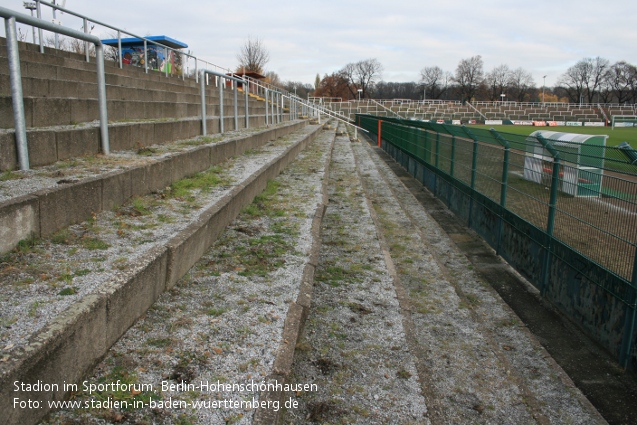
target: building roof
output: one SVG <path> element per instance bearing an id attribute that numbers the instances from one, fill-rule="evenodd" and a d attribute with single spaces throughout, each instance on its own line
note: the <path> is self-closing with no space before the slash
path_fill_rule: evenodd
<path id="1" fill-rule="evenodd" d="M 156 36 L 149 36 L 144 38 L 149 40 L 168 47 L 176 49 L 186 48 L 189 46 L 182 42 L 166 36 L 164 35 L 160 35 Z M 122 38 L 121 41 L 122 47 L 127 47 L 143 45 L 144 40 L 139 38 L 133 37 L 128 38 Z M 116 47 L 118 44 L 118 38 L 108 39 L 101 40 L 103 44 Z"/>

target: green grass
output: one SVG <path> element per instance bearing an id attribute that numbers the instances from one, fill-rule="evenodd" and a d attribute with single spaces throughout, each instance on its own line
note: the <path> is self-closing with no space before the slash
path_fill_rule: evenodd
<path id="1" fill-rule="evenodd" d="M 228 180 L 220 176 L 222 169 L 219 167 L 213 167 L 206 171 L 195 175 L 189 178 L 186 178 L 174 183 L 171 188 L 171 196 L 176 197 L 185 197 L 191 194 L 194 189 L 207 190 L 218 185 L 227 184 Z"/>

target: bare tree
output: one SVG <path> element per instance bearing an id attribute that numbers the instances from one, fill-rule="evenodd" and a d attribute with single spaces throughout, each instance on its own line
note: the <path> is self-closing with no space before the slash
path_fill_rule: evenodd
<path id="1" fill-rule="evenodd" d="M 483 67 L 483 62 L 481 56 L 477 55 L 467 59 L 462 59 L 458 65 L 453 80 L 457 83 L 460 96 L 462 101 L 469 101 L 474 97 L 479 87 L 482 83 L 484 74 Z"/>
<path id="2" fill-rule="evenodd" d="M 241 48 L 240 52 L 237 56 L 239 63 L 239 68 L 249 71 L 256 72 L 260 74 L 263 74 L 265 66 L 270 60 L 269 53 L 260 39 L 254 39 L 248 38 Z"/>
<path id="3" fill-rule="evenodd" d="M 528 101 L 527 97 L 536 86 L 531 73 L 520 67 L 511 71 L 509 76 L 508 89 L 510 94 L 509 97 L 515 99 L 519 102 Z"/>
<path id="4" fill-rule="evenodd" d="M 449 82 L 452 78 L 451 74 L 437 66 L 425 67 L 420 72 L 421 77 L 420 79 L 420 83 L 423 87 L 423 96 L 432 99 L 438 99 L 447 91 Z"/>
<path id="5" fill-rule="evenodd" d="M 277 73 L 273 71 L 268 71 L 265 75 L 265 82 L 270 84 L 274 86 L 282 88 L 283 87 L 283 83 L 281 79 Z"/>
<path id="6" fill-rule="evenodd" d="M 630 101 L 633 97 L 631 91 L 631 85 L 634 86 L 635 82 L 634 80 L 637 76 L 637 68 L 633 65 L 629 64 L 624 61 L 620 61 L 612 65 L 607 72 L 604 81 L 605 86 L 611 93 L 616 102 L 621 104 Z"/>
<path id="7" fill-rule="evenodd" d="M 361 91 L 361 96 L 362 98 L 366 97 L 376 82 L 381 76 L 383 68 L 379 61 L 376 59 L 367 59 L 354 63 L 349 63 L 344 68 L 339 71 L 349 82 L 349 89 L 350 93 L 353 98 L 357 97 L 359 88 Z"/>
<path id="8" fill-rule="evenodd" d="M 609 67 L 609 60 L 598 57 L 594 59 L 586 58 L 581 60 L 567 70 L 558 80 L 558 85 L 562 86 L 572 102 L 580 102 L 586 98 L 588 103 L 592 103 L 596 94 L 601 86 L 603 79 Z"/>
<path id="9" fill-rule="evenodd" d="M 501 94 L 507 94 L 509 91 L 509 84 L 511 76 L 511 71 L 507 65 L 503 64 L 494 68 L 486 74 L 485 80 L 485 84 L 488 88 L 489 97 L 492 102 L 499 99 Z"/>

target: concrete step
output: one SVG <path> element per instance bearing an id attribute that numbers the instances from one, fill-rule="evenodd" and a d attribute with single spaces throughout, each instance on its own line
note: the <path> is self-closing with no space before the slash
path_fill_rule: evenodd
<path id="1" fill-rule="evenodd" d="M 163 189 L 175 181 L 206 169 L 230 157 L 260 146 L 268 141 L 281 137 L 304 126 L 304 122 L 297 121 L 268 129 L 256 128 L 235 133 L 230 132 L 221 137 L 184 138 L 182 142 L 160 146 L 149 142 L 150 147 L 117 153 L 106 157 L 101 156 L 78 159 L 70 154 L 68 161 L 47 167 L 9 173 L 0 183 L 0 254 L 9 251 L 21 240 L 28 239 L 32 234 L 36 237 L 47 237 L 68 225 L 86 220 L 92 214 L 123 204 L 127 199 Z M 153 131 L 152 126 L 141 127 Z M 179 139 L 171 135 L 170 140 Z"/>
<path id="2" fill-rule="evenodd" d="M 61 126 L 27 130 L 27 144 L 31 166 L 43 166 L 74 158 L 97 155 L 101 153 L 99 122 L 92 122 Z M 127 121 L 109 124 L 109 135 L 111 151 L 137 149 L 150 145 L 170 143 L 174 141 L 196 137 L 202 133 L 201 116 L 188 116 L 164 119 Z M 5 172 L 19 168 L 14 130 L 0 130 L 0 148 L 4 154 L 0 158 L 0 172 Z M 255 128 L 265 124 L 265 114 L 256 109 L 249 117 L 249 128 Z M 220 133 L 220 118 L 208 113 L 207 126 L 208 134 Z M 227 108 L 224 115 L 224 131 L 234 130 L 234 113 Z M 245 117 L 241 110 L 238 122 L 239 129 L 245 128 Z"/>
<path id="3" fill-rule="evenodd" d="M 287 400 L 297 408 L 287 410 L 279 423 L 291 424 L 320 423 L 559 423 L 602 424 L 606 422 L 525 327 L 516 325 L 520 320 L 472 269 L 471 264 L 387 166 L 365 145 L 337 138 L 329 189 L 330 198 L 322 229 L 322 246 L 311 307 L 301 340 L 297 345 L 291 381 L 318 384 L 313 391 L 287 392 Z"/>
<path id="4" fill-rule="evenodd" d="M 4 281 L 9 284 L 2 288 L 10 298 L 1 297 L 3 315 L 11 316 L 11 329 L 2 336 L 10 343 L 3 349 L 0 370 L 3 382 L 58 383 L 59 387 L 35 394 L 23 388 L 16 392 L 3 385 L 0 408 L 4 413 L 0 424 L 32 424 L 46 414 L 49 409 L 15 409 L 11 403 L 14 398 L 48 401 L 62 399 L 70 395 L 63 382 L 80 385 L 94 365 L 107 351 L 147 310 L 166 291 L 169 300 L 179 289 L 173 289 L 222 232 L 247 204 L 321 133 L 321 126 L 308 126 L 261 147 L 247 151 L 243 156 L 220 164 L 197 177 L 145 197 L 139 197 L 117 209 L 96 214 L 91 220 L 65 229 L 51 238 L 4 258 L 17 269 L 29 265 L 29 270 L 18 270 Z M 225 309 L 213 302 L 203 305 L 198 303 L 208 298 L 205 291 L 187 303 L 194 308 L 203 308 L 200 317 L 208 327 Z M 320 196 L 316 195 L 309 209 L 290 209 L 290 220 L 298 215 L 300 226 L 311 228 L 315 211 L 322 211 Z M 279 316 L 298 310 L 286 303 L 291 294 L 283 287 L 272 289 Z M 308 262 L 309 254 L 303 241 L 298 247 L 298 260 L 289 259 L 294 269 Z M 39 269 L 28 290 L 14 279 L 34 270 Z M 270 292 L 264 289 L 254 295 L 255 306 Z M 273 350 L 285 350 L 285 341 L 280 337 Z M 287 227 L 284 217 L 273 227 L 282 231 Z M 228 347 L 215 341 L 215 347 L 222 351 Z M 283 232 L 294 234 L 297 225 Z M 251 313 L 246 318 L 261 323 Z M 176 341 L 178 347 L 187 348 L 183 342 Z M 290 282 L 298 289 L 301 281 Z M 235 285 L 230 278 L 228 291 Z M 21 314 L 22 309 L 34 314 Z M 315 181 L 320 188 L 320 177 Z M 266 332 L 269 341 L 273 335 Z"/>
<path id="5" fill-rule="evenodd" d="M 38 128 L 91 122 L 99 118 L 99 105 L 97 99 L 26 97 L 23 100 L 26 128 Z M 137 101 L 130 99 L 116 100 L 112 99 L 107 99 L 108 122 L 117 122 L 135 120 L 170 119 L 201 116 L 201 101 L 183 102 L 161 101 Z M 2 114 L 0 118 L 0 128 L 10 129 L 14 127 L 13 109 L 11 97 L 0 96 L 0 110 Z M 220 107 L 218 102 L 213 98 L 207 101 L 207 114 L 219 114 Z M 224 96 L 224 111 L 233 111 L 234 99 Z M 238 109 L 243 113 L 245 109 L 245 99 L 238 99 Z M 257 108 L 260 106 L 264 112 L 266 105 L 253 105 Z"/>

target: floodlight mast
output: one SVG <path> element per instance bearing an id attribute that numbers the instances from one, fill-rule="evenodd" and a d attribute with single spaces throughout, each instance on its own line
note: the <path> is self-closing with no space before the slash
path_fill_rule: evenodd
<path id="1" fill-rule="evenodd" d="M 545 82 L 547 75 L 544 75 L 543 78 L 544 82 L 543 83 L 542 100 L 543 105 L 545 102 Z"/>

